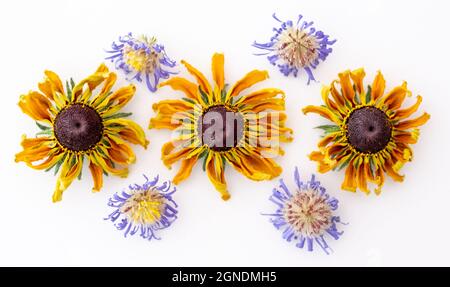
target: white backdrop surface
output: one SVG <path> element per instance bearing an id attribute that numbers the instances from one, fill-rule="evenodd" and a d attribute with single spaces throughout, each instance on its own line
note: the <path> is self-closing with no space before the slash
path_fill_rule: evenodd
<path id="1" fill-rule="evenodd" d="M 1 104 L 0 195 L 1 201 L 0 266 L 96 266 L 100 265 L 115 266 L 347 266 L 450 265 L 449 186 L 449 88 L 449 40 L 446 29 L 450 26 L 448 1 L 359 1 L 353 0 L 327 1 L 56 1 L 2 1 L 0 5 Z M 91 194 L 92 181 L 85 165 L 83 181 L 77 181 L 66 191 L 62 202 L 53 205 L 51 197 L 56 179 L 52 174 L 31 170 L 23 164 L 14 164 L 14 154 L 19 151 L 21 134 L 32 136 L 37 132 L 34 122 L 20 111 L 17 104 L 20 95 L 36 88 L 46 68 L 55 71 L 64 79 L 71 77 L 79 80 L 93 72 L 106 56 L 104 52 L 117 37 L 128 32 L 156 35 L 171 57 L 177 60 L 185 59 L 211 77 L 210 60 L 214 52 L 225 52 L 226 82 L 233 83 L 252 69 L 268 69 L 271 78 L 255 87 L 280 87 L 287 93 L 288 125 L 294 129 L 295 142 L 285 145 L 286 156 L 277 159 L 284 169 L 282 176 L 291 186 L 294 167 L 299 166 L 302 177 L 316 171 L 316 165 L 306 155 L 315 148 L 321 132 L 313 127 L 327 123 L 322 117 L 302 115 L 301 109 L 304 105 L 321 103 L 320 90 L 322 84 L 329 84 L 341 70 L 365 67 L 369 83 L 378 69 L 383 71 L 389 89 L 406 80 L 414 95 L 421 94 L 424 99 L 421 110 L 431 113 L 431 120 L 422 128 L 420 140 L 414 147 L 415 159 L 401 170 L 407 175 L 403 184 L 387 179 L 382 196 L 349 193 L 339 190 L 344 172 L 319 175 L 319 179 L 332 195 L 340 199 L 339 214 L 348 224 L 340 241 L 328 240 L 334 251 L 329 257 L 320 250 L 310 253 L 288 244 L 261 213 L 274 209 L 268 198 L 277 181 L 250 182 L 231 168 L 225 170 L 232 198 L 227 202 L 222 201 L 199 166 L 193 172 L 190 178 L 180 185 L 175 198 L 179 205 L 179 218 L 172 227 L 160 233 L 164 240 L 149 242 L 138 237 L 126 238 L 104 219 L 111 210 L 106 204 L 110 196 L 133 182 L 141 182 L 143 173 L 170 179 L 179 167 L 167 171 L 160 160 L 160 148 L 170 137 L 167 131 L 145 130 L 151 143 L 147 151 L 134 146 L 139 161 L 131 167 L 129 179 L 107 177 L 102 193 Z M 319 82 L 306 86 L 306 76 L 285 78 L 262 57 L 252 56 L 256 50 L 250 46 L 254 40 L 264 41 L 269 38 L 276 23 L 271 17 L 274 11 L 282 19 L 296 19 L 298 14 L 315 21 L 316 27 L 338 39 L 328 60 L 314 72 Z M 151 105 L 162 99 L 174 98 L 182 96 L 166 87 L 151 95 L 143 85 L 138 84 L 136 96 L 124 110 L 133 112 L 132 118 L 146 128 L 152 114 Z M 122 73 L 116 86 L 127 84 Z M 189 76 L 183 67 L 179 65 L 180 76 Z"/>

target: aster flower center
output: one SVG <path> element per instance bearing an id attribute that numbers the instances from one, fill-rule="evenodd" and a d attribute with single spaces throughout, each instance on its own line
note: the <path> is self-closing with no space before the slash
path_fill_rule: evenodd
<path id="1" fill-rule="evenodd" d="M 375 153 L 384 149 L 390 141 L 392 129 L 389 119 L 384 112 L 374 107 L 363 107 L 352 112 L 347 121 L 347 139 L 350 145 L 352 146 L 357 150 L 364 153 Z"/>
<path id="2" fill-rule="evenodd" d="M 129 45 L 125 45 L 123 53 L 125 62 L 130 66 L 137 71 L 149 73 L 153 73 L 157 67 L 159 62 L 160 56 L 156 51 L 150 48 L 142 47 L 135 49 Z"/>
<path id="3" fill-rule="evenodd" d="M 304 30 L 298 28 L 290 27 L 285 30 L 281 34 L 276 48 L 278 52 L 279 57 L 283 59 L 291 66 L 298 68 L 302 68 L 310 65 L 317 59 L 319 51 L 319 45 L 316 39 L 313 35 L 310 35 Z"/>
<path id="4" fill-rule="evenodd" d="M 236 147 L 243 136 L 243 128 L 244 120 L 241 114 L 230 110 L 223 105 L 217 105 L 209 108 L 199 117 L 198 132 L 201 137 L 202 144 L 205 144 L 214 151 L 227 151 L 234 147 Z"/>
<path id="5" fill-rule="evenodd" d="M 73 104 L 60 111 L 56 117 L 54 123 L 54 130 L 56 138 L 61 145 L 69 150 L 79 152 L 88 150 L 95 146 L 103 138 L 103 126 L 102 119 L 95 109 L 85 105 L 79 104 Z"/>
<path id="6" fill-rule="evenodd" d="M 132 195 L 121 208 L 121 212 L 127 215 L 134 223 L 141 224 L 151 224 L 157 221 L 161 218 L 163 210 L 165 203 L 163 195 L 153 190 L 149 190 L 142 192 L 137 192 Z"/>
<path id="7" fill-rule="evenodd" d="M 295 230 L 299 233 L 305 236 L 312 237 L 321 236 L 331 225 L 332 212 L 330 206 L 326 203 L 326 198 L 320 195 L 317 191 L 311 190 L 307 190 L 303 192 L 296 192 L 284 208 L 283 212 L 285 219 L 292 227 Z"/>

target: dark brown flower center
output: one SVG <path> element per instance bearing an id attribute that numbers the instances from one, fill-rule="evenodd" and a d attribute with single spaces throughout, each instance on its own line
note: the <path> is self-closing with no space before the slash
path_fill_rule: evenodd
<path id="1" fill-rule="evenodd" d="M 375 153 L 385 148 L 390 141 L 392 128 L 389 120 L 386 114 L 382 111 L 374 107 L 363 107 L 352 112 L 347 121 L 347 138 L 349 143 L 357 150 L 364 153 Z"/>
<path id="2" fill-rule="evenodd" d="M 74 104 L 62 110 L 56 117 L 54 124 L 55 135 L 60 144 L 66 148 L 73 151 L 86 151 L 93 147 L 102 139 L 103 131 L 103 126 L 102 119 L 98 113 L 91 107 L 80 104 Z"/>
<path id="3" fill-rule="evenodd" d="M 236 147 L 243 136 L 243 128 L 244 120 L 241 114 L 228 110 L 224 105 L 218 105 L 209 108 L 199 117 L 198 132 L 201 137 L 202 144 L 206 144 L 210 148 L 215 151 L 227 151 L 234 147 Z"/>

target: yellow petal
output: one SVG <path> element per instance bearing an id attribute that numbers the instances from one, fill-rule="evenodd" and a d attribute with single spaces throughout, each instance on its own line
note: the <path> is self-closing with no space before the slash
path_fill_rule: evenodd
<path id="1" fill-rule="evenodd" d="M 337 81 L 335 80 L 331 83 L 330 90 L 331 94 L 337 107 L 337 108 L 342 115 L 346 115 L 349 111 L 349 109 L 345 104 L 345 99 L 336 88 L 336 85 Z"/>
<path id="2" fill-rule="evenodd" d="M 104 101 L 108 96 L 117 79 L 117 75 L 114 73 L 109 73 L 107 78 L 106 79 L 103 87 L 101 91 L 92 99 L 91 104 L 91 105 L 95 107 Z"/>
<path id="3" fill-rule="evenodd" d="M 213 78 L 217 86 L 220 91 L 224 88 L 224 56 L 223 54 L 215 53 L 212 58 L 212 72 Z"/>
<path id="4" fill-rule="evenodd" d="M 235 105 L 243 104 L 244 105 L 254 105 L 260 103 L 261 101 L 265 101 L 273 98 L 279 95 L 282 95 L 282 99 L 286 98 L 285 97 L 285 93 L 282 90 L 274 88 L 266 88 L 268 89 L 263 89 L 249 94 L 240 98 L 238 101 L 236 101 Z"/>
<path id="5" fill-rule="evenodd" d="M 326 108 L 325 107 L 315 106 L 314 106 L 311 105 L 306 107 L 302 110 L 305 115 L 310 112 L 319 114 L 320 115 L 325 118 L 326 118 L 335 123 L 339 125 L 341 122 L 337 115 L 336 116 L 333 112 Z"/>
<path id="6" fill-rule="evenodd" d="M 216 189 L 220 193 L 223 200 L 227 200 L 230 198 L 230 194 L 227 191 L 227 187 L 226 182 L 224 177 L 223 160 L 220 154 L 214 152 L 210 152 L 207 157 L 205 166 L 208 177 L 213 184 Z"/>
<path id="7" fill-rule="evenodd" d="M 258 104 L 245 106 L 241 108 L 241 111 L 249 111 L 253 113 L 259 113 L 263 111 L 271 110 L 278 111 L 284 111 L 285 109 L 285 101 L 284 99 L 272 98 L 273 99 L 261 100 Z"/>
<path id="8" fill-rule="evenodd" d="M 238 95 L 244 90 L 252 86 L 257 83 L 266 79 L 269 77 L 267 71 L 254 70 L 248 73 L 231 88 L 227 94 L 226 98 L 226 102 L 229 102 L 230 99 Z"/>
<path id="9" fill-rule="evenodd" d="M 105 127 L 107 131 L 111 131 L 113 134 L 118 133 L 123 139 L 135 144 L 139 144 L 145 148 L 147 148 L 149 142 L 146 138 L 144 131 L 138 124 L 133 121 L 128 119 L 119 118 L 117 119 L 112 119 L 105 121 Z M 111 126 L 115 126 L 112 129 Z"/>
<path id="10" fill-rule="evenodd" d="M 78 177 L 82 169 L 83 163 L 82 159 L 83 155 L 77 155 L 73 154 L 66 157 L 65 161 L 62 165 L 60 174 L 59 175 L 54 193 L 52 197 L 53 202 L 57 202 L 62 200 L 62 196 L 64 191 L 70 186 L 74 179 Z"/>
<path id="11" fill-rule="evenodd" d="M 91 91 L 93 91 L 96 87 L 102 83 L 109 77 L 110 73 L 107 67 L 103 64 L 101 64 L 94 74 L 92 74 L 78 83 L 79 84 L 76 84 L 72 91 L 73 102 L 78 102 L 79 98 L 83 91 L 84 86 L 87 85 L 87 88 Z"/>
<path id="12" fill-rule="evenodd" d="M 124 107 L 133 97 L 137 88 L 133 85 L 128 85 L 130 86 L 123 87 L 119 89 L 114 92 L 109 96 L 100 104 L 96 108 L 102 112 L 103 117 L 107 117 L 112 115 L 116 113 Z"/>
<path id="13" fill-rule="evenodd" d="M 359 95 L 362 104 L 366 104 L 366 98 L 365 94 L 364 85 L 363 81 L 365 76 L 365 72 L 363 68 L 358 68 L 360 69 L 355 70 L 350 73 L 350 76 L 356 88 L 356 90 Z"/>

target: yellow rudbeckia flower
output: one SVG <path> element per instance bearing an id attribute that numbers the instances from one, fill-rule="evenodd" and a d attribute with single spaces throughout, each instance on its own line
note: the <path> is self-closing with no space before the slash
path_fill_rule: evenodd
<path id="1" fill-rule="evenodd" d="M 41 132 L 34 138 L 23 137 L 22 142 L 23 151 L 15 155 L 15 162 L 24 162 L 30 167 L 40 170 L 46 170 L 55 169 L 55 175 L 59 170 L 59 175 L 53 196 L 53 202 L 61 201 L 63 193 L 77 177 L 81 177 L 83 162 L 86 157 L 89 161 L 89 168 L 94 181 L 93 192 L 98 192 L 103 186 L 103 174 L 111 174 L 124 177 L 128 175 L 127 165 L 135 162 L 135 155 L 128 143 L 139 144 L 146 148 L 148 144 L 144 132 L 140 126 L 131 120 L 124 118 L 131 114 L 118 112 L 131 100 L 135 92 L 135 88 L 132 84 L 112 92 L 112 88 L 116 80 L 116 74 L 109 71 L 107 67 L 101 64 L 96 72 L 77 84 L 72 81 L 66 83 L 65 90 L 58 75 L 50 71 L 45 71 L 45 80 L 38 85 L 40 92 L 32 91 L 20 97 L 19 106 L 25 114 L 36 120 Z"/>
<path id="2" fill-rule="evenodd" d="M 243 91 L 257 83 L 268 78 L 268 73 L 264 71 L 254 70 L 250 72 L 230 88 L 225 85 L 224 68 L 224 54 L 215 54 L 212 58 L 212 73 L 215 86 L 211 86 L 205 76 L 187 62 L 181 61 L 188 71 L 196 80 L 197 84 L 180 77 L 173 77 L 159 86 L 169 86 L 173 89 L 181 91 L 188 97 L 177 100 L 163 100 L 153 105 L 156 115 L 150 122 L 150 128 L 176 130 L 176 136 L 162 147 L 162 160 L 169 169 L 174 162 L 181 161 L 181 167 L 173 180 L 176 185 L 186 179 L 190 174 L 194 165 L 203 158 L 203 167 L 211 181 L 224 200 L 229 199 L 230 195 L 227 189 L 224 173 L 226 162 L 251 180 L 269 180 L 281 174 L 282 170 L 272 158 L 277 155 L 284 154 L 279 142 L 291 142 L 292 129 L 285 127 L 286 115 L 282 112 L 285 108 L 284 91 L 273 88 L 268 88 L 242 95 Z"/>
<path id="3" fill-rule="evenodd" d="M 346 71 L 339 74 L 339 80 L 334 80 L 330 86 L 325 86 L 322 91 L 323 106 L 308 106 L 303 109 L 304 113 L 316 113 L 333 122 L 333 124 L 319 127 L 325 131 L 325 136 L 318 144 L 319 150 L 311 153 L 310 159 L 318 162 L 318 171 L 324 173 L 334 169 L 341 169 L 346 168 L 345 178 L 342 184 L 342 189 L 355 192 L 358 188 L 366 193 L 371 193 L 367 182 L 371 182 L 378 186 L 374 192 L 379 195 L 385 179 L 385 172 L 396 181 L 403 181 L 404 176 L 398 173 L 403 164 L 412 160 L 413 153 L 410 144 L 414 144 L 418 141 L 419 132 L 418 127 L 426 123 L 430 117 L 426 112 L 414 119 L 408 119 L 418 108 L 423 99 L 419 95 L 415 104 L 405 109 L 401 109 L 402 104 L 407 96 L 411 96 L 411 91 L 408 91 L 406 82 L 385 94 L 385 80 L 380 71 L 376 76 L 372 85 L 365 88 L 363 82 L 365 75 L 364 68 L 353 71 Z"/>

